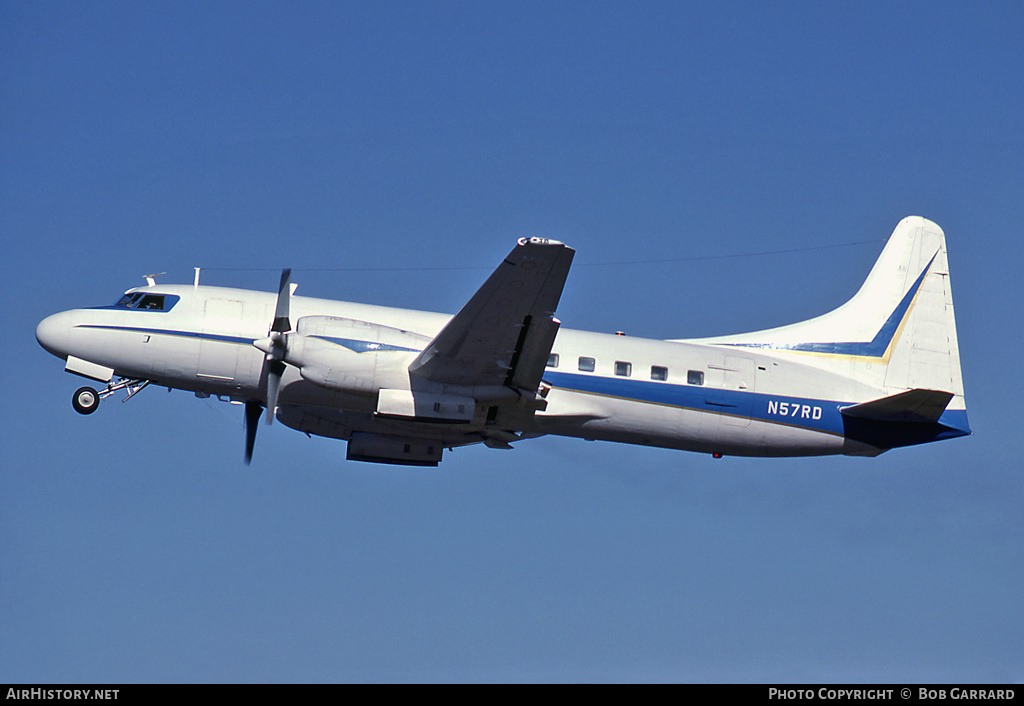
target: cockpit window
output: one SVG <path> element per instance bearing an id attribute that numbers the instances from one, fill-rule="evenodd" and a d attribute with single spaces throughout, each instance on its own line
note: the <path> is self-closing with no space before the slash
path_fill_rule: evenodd
<path id="1" fill-rule="evenodd" d="M 139 300 L 142 296 L 141 292 L 127 293 L 117 301 L 114 306 L 120 308 L 133 308 L 133 304 Z"/>
<path id="2" fill-rule="evenodd" d="M 169 311 L 179 300 L 179 296 L 139 292 L 134 292 L 126 294 L 114 304 L 112 308 L 153 311 Z"/>
<path id="3" fill-rule="evenodd" d="M 164 311 L 165 298 L 164 295 L 160 295 L 146 294 L 137 303 L 135 308 L 139 309 Z"/>

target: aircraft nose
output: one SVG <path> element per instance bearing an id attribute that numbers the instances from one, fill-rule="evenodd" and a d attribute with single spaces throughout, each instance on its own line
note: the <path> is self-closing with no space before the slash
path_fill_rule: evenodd
<path id="1" fill-rule="evenodd" d="M 70 312 L 63 312 L 49 316 L 38 324 L 36 331 L 36 339 L 45 350 L 58 357 L 63 358 L 67 357 L 67 350 L 70 327 Z"/>

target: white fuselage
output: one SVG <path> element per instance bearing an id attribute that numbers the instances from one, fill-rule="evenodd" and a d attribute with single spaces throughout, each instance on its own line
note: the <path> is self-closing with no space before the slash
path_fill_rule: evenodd
<path id="1" fill-rule="evenodd" d="M 551 434 L 732 455 L 783 456 L 846 453 L 873 455 L 880 450 L 845 438 L 840 407 L 880 396 L 882 390 L 766 352 L 697 343 L 663 341 L 561 329 L 552 348 L 552 360 L 545 374 L 547 404 L 521 431 L 525 437 Z M 251 344 L 267 334 L 267 322 L 272 319 L 276 299 L 272 293 L 215 287 L 159 286 L 129 290 L 178 298 L 166 312 L 108 307 L 66 311 L 44 320 L 37 334 L 44 347 L 60 357 L 87 361 L 118 376 L 148 380 L 163 386 L 240 401 L 264 398 L 260 376 L 264 354 Z M 311 384 L 290 367 L 284 372 L 277 418 L 302 431 L 345 439 L 354 431 L 392 433 L 413 423 L 417 436 L 433 437 L 450 446 L 481 441 L 478 432 L 487 425 L 484 406 L 469 424 L 454 426 L 376 419 L 377 392 L 382 388 L 409 387 L 407 367 L 419 350 L 353 352 L 353 385 L 344 391 Z M 451 320 L 449 315 L 295 296 L 291 298 L 292 317 L 332 316 L 401 329 L 429 341 Z"/>

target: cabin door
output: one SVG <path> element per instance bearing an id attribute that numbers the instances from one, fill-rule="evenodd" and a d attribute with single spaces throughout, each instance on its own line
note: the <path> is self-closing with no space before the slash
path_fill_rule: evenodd
<path id="1" fill-rule="evenodd" d="M 205 304 L 204 316 L 197 373 L 199 377 L 226 382 L 235 380 L 240 344 L 231 340 L 233 332 L 239 329 L 243 314 L 243 305 L 242 301 L 219 299 L 208 299 Z"/>
<path id="2" fill-rule="evenodd" d="M 721 414 L 722 424 L 729 426 L 747 427 L 750 423 L 755 385 L 755 368 L 753 360 L 738 356 L 725 356 L 716 362 L 709 364 L 706 385 L 706 405 L 708 409 L 716 411 Z"/>

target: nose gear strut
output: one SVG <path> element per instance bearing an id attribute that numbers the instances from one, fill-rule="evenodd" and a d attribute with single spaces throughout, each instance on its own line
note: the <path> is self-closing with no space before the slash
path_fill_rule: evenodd
<path id="1" fill-rule="evenodd" d="M 75 410 L 81 414 L 86 415 L 95 412 L 101 400 L 124 388 L 129 392 L 122 402 L 126 402 L 143 389 L 150 384 L 150 380 L 138 378 L 121 378 L 117 383 L 110 382 L 103 391 L 98 391 L 90 387 L 79 388 L 73 395 L 72 404 Z"/>

